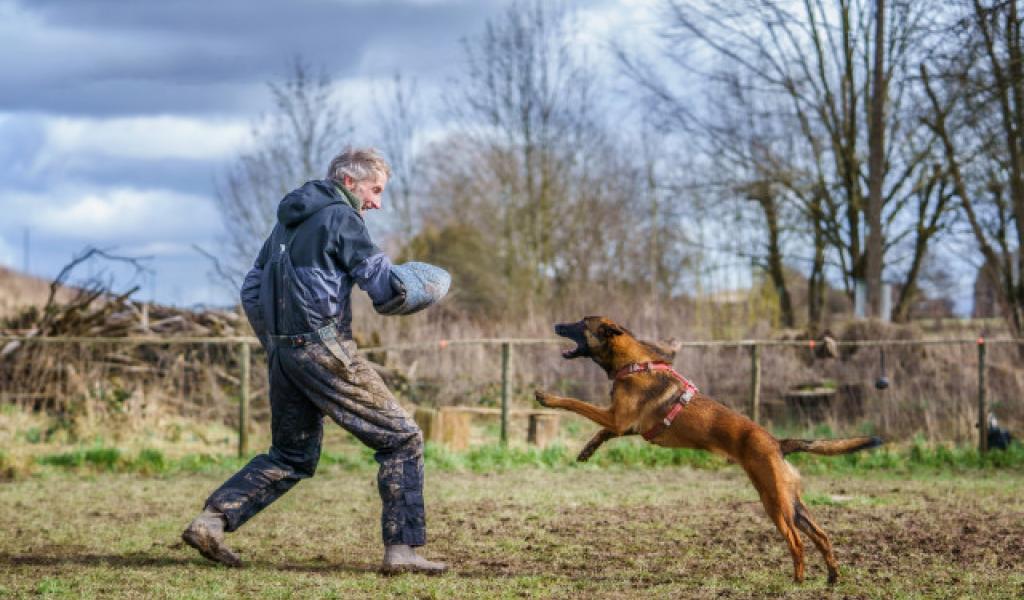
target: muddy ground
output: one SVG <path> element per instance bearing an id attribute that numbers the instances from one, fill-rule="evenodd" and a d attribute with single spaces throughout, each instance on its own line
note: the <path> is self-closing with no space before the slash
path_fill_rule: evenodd
<path id="1" fill-rule="evenodd" d="M 179 532 L 207 495 L 229 472 L 145 478 L 134 475 L 52 475 L 0 485 L 0 597 L 272 598 L 277 597 L 549 598 L 1024 598 L 1024 474 L 1017 472 L 938 473 L 908 478 L 889 473 L 853 477 L 805 476 L 805 498 L 817 520 L 832 537 L 841 567 L 840 585 L 828 589 L 822 559 L 807 541 L 807 582 L 793 584 L 788 549 L 764 515 L 753 489 L 738 470 L 700 471 L 687 468 L 634 470 L 616 469 L 515 470 L 487 475 L 428 471 L 427 501 L 430 538 L 425 554 L 452 562 L 454 572 L 441 577 L 380 577 L 374 571 L 380 557 L 375 473 L 328 468 L 298 487 L 229 538 L 249 566 L 235 571 L 206 563 L 178 541 Z"/>

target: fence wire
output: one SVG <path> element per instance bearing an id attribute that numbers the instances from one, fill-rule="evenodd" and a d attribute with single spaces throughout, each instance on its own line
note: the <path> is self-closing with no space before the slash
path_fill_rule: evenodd
<path id="1" fill-rule="evenodd" d="M 821 347 L 807 341 L 752 340 L 681 343 L 673 365 L 704 393 L 778 431 L 824 435 L 879 434 L 895 440 L 919 435 L 929 440 L 971 444 L 979 440 L 979 419 L 991 412 L 1013 432 L 1024 427 L 1024 372 L 1021 368 L 1021 341 L 1004 339 L 877 340 L 838 342 L 838 357 L 825 357 Z M 269 419 L 265 354 L 255 338 L 51 338 L 0 336 L 0 404 L 73 417 L 146 419 L 165 413 L 238 427 L 241 404 L 247 406 L 246 420 L 264 429 Z M 399 399 L 411 405 L 430 407 L 456 406 L 501 407 L 505 383 L 511 408 L 533 407 L 533 390 L 543 389 L 606 405 L 611 385 L 606 374 L 588 359 L 564 360 L 559 351 L 568 345 L 565 340 L 492 338 L 397 345 L 359 349 L 380 366 L 379 371 Z M 248 398 L 243 399 L 243 345 L 251 350 Z M 502 346 L 508 346 L 510 361 L 503 371 Z M 878 389 L 883 377 L 889 387 Z"/>

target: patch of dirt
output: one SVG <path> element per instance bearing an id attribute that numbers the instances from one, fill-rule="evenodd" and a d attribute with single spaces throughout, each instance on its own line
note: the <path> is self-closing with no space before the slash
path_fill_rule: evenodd
<path id="1" fill-rule="evenodd" d="M 826 589 L 823 558 L 806 538 L 807 581 L 800 586 L 791 582 L 792 562 L 785 542 L 764 514 L 749 483 L 729 473 L 666 469 L 629 471 L 516 471 L 491 475 L 429 474 L 427 496 L 429 542 L 424 555 L 448 561 L 455 568 L 451 576 L 430 580 L 416 595 L 428 597 L 511 596 L 594 598 L 651 597 L 718 598 L 885 598 L 897 596 L 994 598 L 1021 597 L 1020 556 L 1024 555 L 1024 503 L 1016 492 L 1022 485 L 994 485 L 983 476 L 901 482 L 807 477 L 820 498 L 840 494 L 852 498 L 842 505 L 810 505 L 814 518 L 831 537 L 840 566 L 840 584 L 832 593 Z M 326 581 L 365 586 L 363 598 L 407 594 L 409 582 L 372 577 L 380 558 L 379 505 L 373 473 L 327 471 L 300 485 L 229 538 L 250 568 L 240 571 L 216 570 L 178 542 L 177 535 L 198 504 L 221 479 L 217 476 L 138 480 L 129 476 L 101 476 L 92 481 L 61 478 L 10 484 L 0 489 L 0 530 L 18 533 L 0 537 L 0 570 L 16 590 L 31 590 L 44 577 L 98 578 L 104 585 L 123 585 L 130 596 L 145 597 L 160 580 L 176 577 L 230 578 L 241 589 L 260 589 L 260 585 L 320 586 Z M 133 582 L 104 580 L 113 565 L 139 575 Z M 129 519 L 113 521 L 114 514 L 131 514 Z M 1021 474 L 1006 475 L 1024 483 Z"/>
<path id="2" fill-rule="evenodd" d="M 436 508 L 433 519 L 446 523 L 455 533 L 443 532 L 447 557 L 467 576 L 510 577 L 527 573 L 539 576 L 564 578 L 599 591 L 606 583 L 643 589 L 670 586 L 706 573 L 727 580 L 742 580 L 749 572 L 773 572 L 784 582 L 790 577 L 792 565 L 787 546 L 756 501 L 712 501 L 702 505 L 661 503 L 623 507 L 557 507 L 524 520 L 522 506 L 514 502 L 486 500 L 478 502 L 453 502 Z M 831 537 L 843 578 L 869 579 L 884 588 L 897 581 L 913 581 L 928 573 L 921 584 L 937 592 L 965 583 L 964 573 L 987 573 L 998 580 L 1018 570 L 1024 546 L 1024 510 L 998 510 L 971 504 L 966 497 L 937 495 L 916 498 L 912 509 L 895 502 L 889 506 L 811 506 L 812 515 Z M 824 560 L 808 538 L 804 537 L 807 582 L 824 580 Z M 843 482 L 853 490 L 857 483 Z"/>

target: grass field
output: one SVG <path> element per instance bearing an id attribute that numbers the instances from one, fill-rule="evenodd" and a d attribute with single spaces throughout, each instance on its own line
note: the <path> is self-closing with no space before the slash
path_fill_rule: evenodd
<path id="1" fill-rule="evenodd" d="M 425 554 L 450 561 L 454 571 L 442 577 L 403 576 L 385 579 L 374 572 L 380 556 L 376 486 L 372 467 L 330 464 L 229 538 L 248 566 L 234 571 L 205 562 L 180 542 L 177 535 L 208 493 L 231 472 L 226 464 L 201 472 L 180 471 L 152 476 L 129 473 L 53 470 L 0 485 L 0 597 L 271 598 L 464 598 L 468 597 L 679 598 L 1024 598 L 1024 474 L 1018 469 L 935 470 L 900 475 L 893 471 L 806 474 L 805 499 L 833 540 L 841 566 L 840 585 L 829 590 L 821 557 L 808 545 L 807 582 L 792 584 L 790 556 L 778 533 L 771 527 L 743 474 L 736 468 L 695 469 L 690 467 L 516 468 L 493 473 L 428 467 L 427 496 L 430 539 Z"/>

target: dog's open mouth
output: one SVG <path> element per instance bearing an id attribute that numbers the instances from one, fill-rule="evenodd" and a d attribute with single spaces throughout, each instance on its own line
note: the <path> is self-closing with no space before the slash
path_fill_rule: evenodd
<path id="1" fill-rule="evenodd" d="M 584 355 L 584 349 L 578 346 L 577 347 L 562 352 L 563 358 L 568 359 L 572 359 Z"/>
<path id="2" fill-rule="evenodd" d="M 554 330 L 556 334 L 569 340 L 575 343 L 575 348 L 561 352 L 564 359 L 572 359 L 588 355 L 588 350 L 583 332 L 583 327 L 582 323 L 574 323 L 572 324 L 559 324 L 555 325 Z"/>

